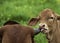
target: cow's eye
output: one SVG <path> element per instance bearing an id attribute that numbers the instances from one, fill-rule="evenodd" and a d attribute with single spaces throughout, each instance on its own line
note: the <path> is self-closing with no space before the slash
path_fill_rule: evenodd
<path id="1" fill-rule="evenodd" d="M 52 17 L 50 17 L 50 19 L 55 19 Z"/>
<path id="2" fill-rule="evenodd" d="M 53 21 L 54 17 L 51 17 L 47 20 L 52 21 Z"/>
<path id="3" fill-rule="evenodd" d="M 54 17 L 50 17 L 49 19 L 54 19 Z"/>

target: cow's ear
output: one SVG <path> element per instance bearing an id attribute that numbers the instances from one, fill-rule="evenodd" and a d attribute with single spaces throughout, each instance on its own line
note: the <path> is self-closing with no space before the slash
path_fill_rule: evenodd
<path id="1" fill-rule="evenodd" d="M 41 19 L 39 18 L 31 18 L 28 23 L 28 25 L 32 26 L 37 24 L 37 22 Z"/>
<path id="2" fill-rule="evenodd" d="M 57 16 L 57 20 L 60 20 L 60 16 Z"/>

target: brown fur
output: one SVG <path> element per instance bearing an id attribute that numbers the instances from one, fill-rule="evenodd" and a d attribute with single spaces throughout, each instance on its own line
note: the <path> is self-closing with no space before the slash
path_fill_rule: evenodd
<path id="1" fill-rule="evenodd" d="M 0 37 L 2 34 L 2 42 L 0 43 L 34 43 L 33 40 L 34 30 L 31 28 L 26 26 L 22 26 L 18 24 L 15 24 L 11 25 L 6 25 L 0 28 Z M 8 23 L 7 22 L 7 24 L 8 24 Z"/>
<path id="2" fill-rule="evenodd" d="M 3 26 L 8 25 L 18 24 L 20 24 L 15 21 L 9 20 L 3 24 Z M 0 43 L 2 43 L 2 36 L 3 36 L 0 32 Z M 1 27 L 0 26 L 0 28 L 1 28 Z"/>
<path id="3" fill-rule="evenodd" d="M 38 17 L 35 18 L 38 18 L 38 20 L 41 20 L 37 22 L 40 22 L 40 23 L 46 23 L 49 29 L 49 32 L 48 33 L 46 33 L 46 37 L 48 39 L 48 43 L 60 43 L 60 16 L 57 15 L 55 12 L 52 11 L 51 9 L 46 9 L 42 11 Z M 33 21 L 35 21 L 34 18 L 33 21 L 29 22 L 30 25 L 33 25 L 33 24 L 31 24 L 31 22 L 35 23 Z M 53 16 L 52 16 L 53 15 Z M 39 18 L 38 17 L 39 17 Z M 52 20 L 52 21 L 51 21 Z"/>

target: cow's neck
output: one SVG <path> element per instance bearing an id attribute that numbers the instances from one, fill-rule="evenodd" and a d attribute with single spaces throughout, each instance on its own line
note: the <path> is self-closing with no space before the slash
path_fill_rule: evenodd
<path id="1" fill-rule="evenodd" d="M 49 34 L 48 32 L 48 34 L 50 38 L 49 43 L 60 43 L 60 22 L 59 24 L 60 20 L 59 22 L 55 22 L 54 27 L 52 34 Z"/>

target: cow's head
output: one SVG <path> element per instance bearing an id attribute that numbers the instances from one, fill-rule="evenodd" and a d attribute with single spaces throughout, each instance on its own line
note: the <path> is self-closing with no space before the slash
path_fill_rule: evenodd
<path id="1" fill-rule="evenodd" d="M 56 25 L 55 25 L 57 21 L 60 17 L 58 18 L 57 17 L 56 14 L 57 13 L 55 13 L 50 9 L 47 9 L 43 10 L 41 14 L 40 13 L 39 17 L 32 19 L 34 18 L 31 19 L 29 23 L 31 25 L 35 25 L 39 20 L 39 26 L 44 28 L 46 29 L 42 32 L 46 33 L 50 32 L 53 28 L 55 28 Z"/>

